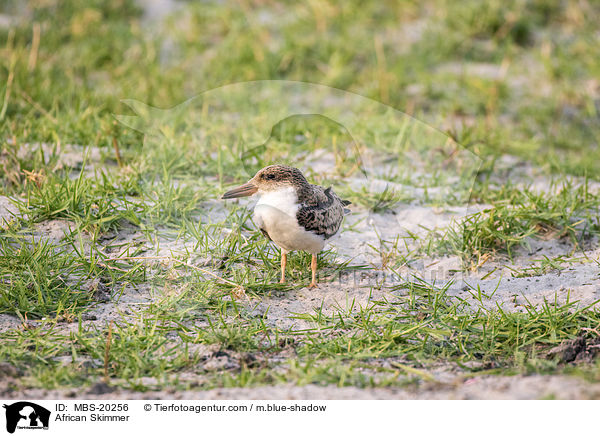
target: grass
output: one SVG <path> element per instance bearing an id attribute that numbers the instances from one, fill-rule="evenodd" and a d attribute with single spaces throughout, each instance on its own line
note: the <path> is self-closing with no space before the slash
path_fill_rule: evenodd
<path id="1" fill-rule="evenodd" d="M 44 180 L 37 183 L 29 183 L 25 198 L 21 202 L 17 199 L 16 203 L 23 214 L 27 214 L 31 222 L 39 222 L 55 219 L 65 219 L 75 222 L 78 230 L 100 233 L 116 229 L 120 220 L 127 220 L 135 224 L 139 224 L 136 211 L 127 209 L 127 182 L 114 186 L 105 175 L 99 180 L 94 180 L 85 176 L 85 172 L 81 170 L 76 178 L 72 179 L 65 175 L 60 176 L 53 174 L 47 177 L 43 176 Z"/>
<path id="2" fill-rule="evenodd" d="M 382 192 L 373 192 L 364 187 L 362 187 L 360 191 L 349 191 L 343 194 L 344 199 L 351 201 L 354 204 L 366 207 L 374 213 L 383 213 L 392 209 L 404 200 L 409 200 L 411 197 L 405 194 L 403 194 L 386 185 Z"/>
<path id="3" fill-rule="evenodd" d="M 544 239 L 548 240 L 564 238 L 571 242 L 574 252 L 600 231 L 597 211 L 600 204 L 600 198 L 594 193 L 590 192 L 588 182 L 575 186 L 568 179 L 560 186 L 545 192 L 539 192 L 529 187 L 521 188 L 505 185 L 499 190 L 487 191 L 477 199 L 492 206 L 466 216 L 446 229 L 444 233 L 433 231 L 420 243 L 427 253 L 457 254 L 468 264 L 477 264 L 481 257 L 496 253 L 502 253 L 512 257 L 515 247 L 528 247 L 532 238 Z"/>
<path id="4" fill-rule="evenodd" d="M 38 242 L 30 245 L 24 240 L 20 244 L 3 239 L 0 248 L 0 253 L 2 276 L 2 286 L 0 296 L 0 311 L 9 312 L 25 317 L 30 316 L 37 317 L 53 314 L 57 316 L 68 315 L 90 304 L 92 299 L 92 292 L 85 289 L 86 278 L 90 277 L 90 272 L 83 263 L 60 247 L 53 247 L 49 242 Z"/>
<path id="5" fill-rule="evenodd" d="M 524 268 L 521 271 L 515 270 L 512 277 L 533 277 L 542 275 L 552 271 L 561 271 L 564 267 L 565 264 L 574 264 L 580 262 L 590 262 L 585 257 L 572 259 L 565 256 L 557 256 L 553 258 L 549 258 L 548 256 L 544 255 L 542 259 L 533 259 L 531 266 Z"/>
<path id="6" fill-rule="evenodd" d="M 312 321 L 316 327 L 297 331 L 286 331 L 267 325 L 263 319 L 250 316 L 237 303 L 200 303 L 197 293 L 188 293 L 184 297 L 195 311 L 202 307 L 212 314 L 202 322 L 189 323 L 189 312 L 178 303 L 175 313 L 155 304 L 135 314 L 136 322 L 117 321 L 113 328 L 107 366 L 112 385 L 142 390 L 173 386 L 183 389 L 195 386 L 204 389 L 218 386 L 239 387 L 281 383 L 308 384 L 334 384 L 340 386 L 404 386 L 411 383 L 436 381 L 426 368 L 442 364 L 449 367 L 468 368 L 470 361 L 482 362 L 478 369 L 467 369 L 466 377 L 486 373 L 526 374 L 534 372 L 551 373 L 566 369 L 559 357 L 548 358 L 548 351 L 564 341 L 581 335 L 600 324 L 600 313 L 588 308 L 576 309 L 572 301 L 561 306 L 549 303 L 540 308 L 528 307 L 526 314 L 484 309 L 483 304 L 475 311 L 466 303 L 448 297 L 445 290 L 414 282 L 399 285 L 394 296 L 351 312 L 338 310 L 326 315 L 320 311 L 302 316 Z M 70 386 L 89 386 L 103 379 L 107 331 L 80 324 L 68 334 L 51 325 L 2 332 L 3 343 L 11 345 L 0 348 L 2 359 L 28 375 L 23 384 L 51 388 Z M 599 374 L 596 366 L 583 368 L 587 377 L 598 381 Z M 392 369 L 379 366 L 382 359 L 391 359 Z M 290 346 L 296 349 L 294 357 L 285 357 Z M 225 362 L 219 366 L 213 363 L 220 358 Z"/>
<path id="7" fill-rule="evenodd" d="M 82 6 L 76 1 L 31 3 L 31 20 L 1 31 L 2 42 L 2 137 L 16 137 L 20 142 L 61 141 L 104 147 L 110 145 L 114 133 L 123 147 L 134 146 L 140 136 L 114 126 L 111 114 L 123 111 L 118 99 L 131 98 L 161 107 L 177 105 L 192 93 L 237 81 L 274 78 L 308 81 L 350 90 L 377 99 L 439 126 L 439 117 L 468 121 L 471 125 L 466 142 L 485 155 L 496 150 L 519 153 L 540 163 L 582 174 L 597 174 L 598 133 L 594 126 L 598 116 L 593 94 L 593 79 L 600 69 L 597 45 L 587 35 L 593 33 L 599 12 L 592 1 L 581 6 L 533 1 L 492 2 L 484 8 L 474 0 L 455 8 L 443 2 L 429 2 L 439 13 L 431 17 L 418 3 L 408 2 L 385 6 L 376 3 L 335 5 L 316 10 L 307 5 L 280 5 L 271 10 L 266 6 L 236 9 L 215 3 L 187 6 L 150 35 L 140 9 L 130 0 L 114 0 Z M 505 76 L 482 77 L 469 72 L 456 76 L 437 66 L 465 60 L 504 66 Z M 535 68 L 535 84 L 542 83 L 553 91 L 547 92 L 540 86 L 515 87 L 512 83 Z M 421 21 L 426 25 L 416 33 L 414 42 L 398 33 L 398 24 L 410 25 Z M 168 56 L 160 47 L 167 36 L 179 49 Z M 10 1 L 3 6 L 4 13 L 17 13 L 19 3 Z M 377 30 L 370 28 L 366 16 L 379 23 Z M 398 51 L 395 37 L 407 42 Z M 421 84 L 422 89 L 409 91 L 413 83 Z M 43 30 L 35 44 L 37 26 Z"/>
<path id="8" fill-rule="evenodd" d="M 466 269 L 479 269 L 487 260 L 510 261 L 536 238 L 567 243 L 569 253 L 536 257 L 528 267 L 512 270 L 516 278 L 559 272 L 581 260 L 600 232 L 599 195 L 595 184 L 600 164 L 598 109 L 599 46 L 594 40 L 600 10 L 594 2 L 493 1 L 452 4 L 442 1 L 316 3 L 186 3 L 159 23 L 151 23 L 133 0 L 19 2 L 11 0 L 0 5 L 0 13 L 25 17 L 0 30 L 0 196 L 9 197 L 18 213 L 0 226 L 0 314 L 18 319 L 19 327 L 0 330 L 0 358 L 17 369 L 12 389 L 73 387 L 86 389 L 99 381 L 134 390 L 242 387 L 288 383 L 367 387 L 412 386 L 437 382 L 435 368 L 460 371 L 464 377 L 487 374 L 575 373 L 600 382 L 599 363 L 569 363 L 547 353 L 554 347 L 576 337 L 595 338 L 600 319 L 597 307 L 582 307 L 573 301 L 526 307 L 525 313 L 486 307 L 483 293 L 473 292 L 469 301 L 449 296 L 448 289 L 412 278 L 399 284 L 371 283 L 359 292 L 371 295 L 386 285 L 386 298 L 372 298 L 363 307 L 350 299 L 344 308 L 315 301 L 313 311 L 289 314 L 295 328 L 275 325 L 260 301 L 287 301 L 310 280 L 310 255 L 296 252 L 288 258 L 288 285 L 279 285 L 279 251 L 254 230 L 248 203 L 215 201 L 226 188 L 244 182 L 263 164 L 276 161 L 299 165 L 331 158 L 333 171 L 307 171 L 312 182 L 329 185 L 369 216 L 345 227 L 355 233 L 376 213 L 392 219 L 402 204 L 419 205 L 437 214 L 468 206 L 468 216 L 450 226 L 387 241 L 369 247 L 381 255 L 381 270 L 395 273 L 428 257 L 457 255 Z M 263 78 L 313 82 L 357 93 L 409 114 L 415 120 L 378 103 L 336 104 L 343 93 L 306 88 L 309 101 L 325 102 L 326 114 L 287 115 L 294 98 L 255 99 L 253 93 L 213 89 L 226 84 Z M 327 281 L 343 273 L 376 274 L 370 265 L 348 265 L 348 260 L 329 250 L 319 255 L 320 280 Z M 520 164 L 557 183 L 544 192 L 523 184 Z M 105 320 L 91 319 L 104 297 L 116 304 L 111 334 Z M 244 304 L 230 297 L 239 284 L 252 299 Z M 180 110 L 164 111 L 204 91 L 210 91 Z M 67 229 L 62 238 L 45 234 L 48 224 Z M 460 144 L 483 160 L 473 186 L 477 162 Z M 514 154 L 517 163 L 507 165 L 501 160 L 504 153 Z M 126 126 L 141 123 L 152 136 Z M 394 183 L 376 192 L 369 183 Z M 348 114 L 357 114 L 353 121 L 341 122 Z"/>
<path id="9" fill-rule="evenodd" d="M 49 240 L 36 239 L 25 234 L 4 234 L 0 235 L 0 313 L 10 313 L 18 316 L 22 319 L 49 317 L 60 319 L 72 320 L 95 303 L 99 286 L 109 292 L 114 292 L 122 283 L 134 284 L 142 279 L 144 275 L 143 266 L 136 266 L 127 271 L 106 265 L 100 252 L 85 253 L 81 240 L 56 244 Z"/>

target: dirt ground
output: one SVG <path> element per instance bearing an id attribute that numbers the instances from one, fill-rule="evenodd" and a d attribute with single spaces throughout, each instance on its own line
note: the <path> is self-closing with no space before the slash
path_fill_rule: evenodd
<path id="1" fill-rule="evenodd" d="M 0 392 L 5 398 L 34 399 L 127 399 L 142 400 L 146 399 L 203 400 L 385 400 L 503 400 L 558 399 L 565 400 L 600 399 L 600 384 L 596 383 L 592 384 L 575 377 L 540 375 L 530 376 L 488 376 L 472 378 L 465 380 L 459 378 L 445 383 L 426 383 L 421 386 L 404 389 L 390 388 L 363 389 L 351 387 L 318 386 L 314 385 L 300 386 L 286 385 L 251 388 L 222 388 L 204 391 L 170 391 L 136 392 L 125 390 L 115 390 L 102 383 L 95 385 L 89 390 L 82 392 L 74 389 L 64 390 L 47 390 L 33 389 L 22 392 L 7 392 L 0 386 Z"/>
<path id="2" fill-rule="evenodd" d="M 10 365 L 0 366 L 0 395 L 18 398 L 107 398 L 237 399 L 527 399 L 546 398 L 577 399 L 600 398 L 600 384 L 587 382 L 580 378 L 557 375 L 479 376 L 467 379 L 460 368 L 443 367 L 431 372 L 432 379 L 416 381 L 407 378 L 407 387 L 367 389 L 329 386 L 292 386 L 286 385 L 241 389 L 215 389 L 207 391 L 156 391 L 144 393 L 115 389 L 101 383 L 88 390 L 45 390 L 34 389 L 16 392 L 7 387 L 17 375 Z M 284 294 L 241 299 L 245 309 L 255 315 L 266 315 L 266 322 L 283 329 L 302 329 L 311 327 L 310 321 L 298 319 L 295 314 L 312 312 L 320 306 L 327 315 L 335 308 L 357 311 L 371 301 L 386 298 L 392 292 L 384 286 L 373 286 L 373 282 L 382 281 L 382 255 L 374 249 L 381 239 L 391 240 L 410 231 L 418 234 L 426 228 L 443 227 L 467 212 L 464 207 L 442 212 L 420 205 L 400 204 L 392 210 L 379 215 L 356 207 L 345 224 L 354 230 L 343 232 L 332 244 L 339 257 L 352 263 L 370 265 L 369 269 L 356 275 L 342 276 L 336 281 L 322 284 L 316 289 L 301 288 Z M 547 301 L 565 302 L 569 290 L 570 300 L 586 306 L 600 299 L 598 263 L 600 251 L 597 239 L 589 241 L 584 252 L 578 255 L 582 260 L 562 269 L 531 277 L 512 277 L 511 270 L 528 266 L 533 257 L 568 255 L 573 247 L 559 239 L 548 240 L 531 239 L 529 248 L 520 248 L 513 259 L 494 258 L 473 273 L 456 273 L 460 262 L 457 258 L 447 257 L 419 260 L 404 268 L 405 273 L 439 285 L 452 281 L 448 294 L 470 301 L 475 309 L 481 303 L 490 308 L 499 307 L 508 311 L 523 311 L 525 303 L 541 306 Z M 161 297 L 150 291 L 150 286 L 127 287 L 118 302 L 108 297 L 85 314 L 84 325 L 104 326 L 110 321 L 129 315 L 136 309 Z M 34 233 L 38 237 L 58 242 L 69 228 L 69 223 L 61 219 L 38 224 Z M 219 355 L 210 347 L 205 347 L 206 365 L 225 367 L 235 364 L 235 356 Z M 214 220 L 225 216 L 225 206 L 218 200 L 211 200 L 203 205 Z M 20 327 L 21 321 L 15 316 L 0 313 L 0 332 Z M 185 243 L 165 240 L 159 254 L 171 254 L 185 249 Z M 6 198 L 0 196 L 0 218 L 9 220 L 15 209 Z M 125 228 L 119 237 L 127 242 L 142 237 L 134 228 Z M 489 297 L 477 302 L 472 291 L 477 286 Z M 69 330 L 77 328 L 76 324 L 63 324 L 62 329 Z M 182 374 L 182 378 L 195 376 Z M 541 188 L 546 188 L 538 179 Z"/>

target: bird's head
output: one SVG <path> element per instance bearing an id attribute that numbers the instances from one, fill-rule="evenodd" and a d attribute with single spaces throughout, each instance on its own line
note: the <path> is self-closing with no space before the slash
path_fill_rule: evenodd
<path id="1" fill-rule="evenodd" d="M 225 193 L 222 198 L 225 199 L 235 198 L 253 195 L 257 193 L 261 194 L 274 191 L 288 187 L 299 187 L 309 184 L 301 172 L 297 168 L 281 165 L 271 165 L 259 170 L 255 176 L 246 183 Z"/>

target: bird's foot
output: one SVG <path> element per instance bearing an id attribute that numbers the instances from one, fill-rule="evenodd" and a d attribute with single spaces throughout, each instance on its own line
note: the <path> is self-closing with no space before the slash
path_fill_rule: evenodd
<path id="1" fill-rule="evenodd" d="M 286 282 L 286 280 L 284 279 L 282 279 L 278 282 L 281 284 L 285 284 Z"/>
<path id="2" fill-rule="evenodd" d="M 311 282 L 308 286 L 308 288 L 315 288 L 317 287 L 317 283 L 315 282 Z"/>

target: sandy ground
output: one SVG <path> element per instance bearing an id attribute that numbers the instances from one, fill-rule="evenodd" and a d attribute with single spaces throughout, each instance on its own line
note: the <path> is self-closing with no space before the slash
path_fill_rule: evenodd
<path id="1" fill-rule="evenodd" d="M 14 215 L 17 211 L 17 209 L 11 201 L 6 197 L 0 196 L 0 225 L 6 224 L 12 220 Z"/>
<path id="2" fill-rule="evenodd" d="M 484 399 L 495 400 L 518 399 L 522 400 L 535 399 L 600 399 L 600 383 L 591 384 L 577 378 L 561 376 L 531 375 L 533 376 L 481 377 L 458 381 L 453 384 L 427 383 L 421 386 L 404 389 L 394 388 L 363 389 L 352 387 L 338 387 L 310 385 L 304 386 L 283 385 L 252 388 L 222 388 L 205 391 L 182 391 L 136 392 L 115 390 L 101 383 L 84 392 L 73 390 L 54 390 L 50 391 L 34 389 L 23 392 L 8 392 L 0 390 L 0 395 L 7 398 L 56 399 L 74 398 L 87 399 L 136 399 L 217 400 L 373 400 L 427 400 L 444 399 L 471 400 Z"/>
<path id="3" fill-rule="evenodd" d="M 560 239 L 547 241 L 531 239 L 529 248 L 519 249 L 514 259 L 495 258 L 487 262 L 478 271 L 459 275 L 455 272 L 461 265 L 455 256 L 415 260 L 401 269 L 406 278 L 415 275 L 440 286 L 452 280 L 448 293 L 478 305 L 469 291 L 478 286 L 487 297 L 482 302 L 487 307 L 501 306 L 504 310 L 523 311 L 526 302 L 539 306 L 548 301 L 564 302 L 568 294 L 581 305 L 588 305 L 600 299 L 600 250 L 598 240 L 590 240 L 583 251 L 573 254 L 571 245 Z M 435 382 L 415 383 L 406 388 L 368 389 L 286 385 L 245 389 L 216 389 L 208 391 L 162 392 L 141 393 L 112 389 L 99 383 L 89 391 L 65 390 L 54 391 L 32 390 L 14 392 L 9 389 L 9 382 L 17 376 L 14 369 L 0 362 L 0 396 L 19 398 L 128 398 L 227 399 L 511 399 L 553 398 L 570 399 L 600 398 L 600 384 L 590 384 L 576 377 L 534 375 L 505 377 L 487 376 L 466 379 L 458 372 L 446 368 L 434 373 Z M 244 301 L 246 310 L 258 314 L 267 313 L 267 321 L 282 328 L 305 328 L 309 322 L 290 317 L 294 313 L 311 313 L 321 305 L 328 314 L 336 307 L 348 308 L 354 303 L 355 310 L 372 300 L 386 297 L 390 291 L 383 288 L 376 288 L 369 292 L 374 282 L 382 278 L 384 258 L 373 247 L 380 247 L 381 240 L 390 241 L 411 233 L 424 237 L 425 229 L 445 228 L 455 219 L 474 211 L 466 207 L 455 207 L 441 210 L 416 204 L 400 204 L 384 214 L 374 214 L 355 207 L 344 225 L 354 231 L 345 231 L 332 245 L 340 259 L 371 266 L 368 274 L 348 277 L 341 281 L 324 284 L 313 290 L 303 288 L 289 292 L 282 296 L 273 295 Z M 83 324 L 105 326 L 108 321 L 131 315 L 137 307 L 161 297 L 143 286 L 137 288 L 127 287 L 118 303 L 107 297 L 90 312 Z M 504 156 L 495 176 L 500 184 L 509 178 L 542 190 L 549 189 L 548 179 L 526 163 L 510 156 Z M 513 277 L 513 270 L 528 267 L 534 259 L 560 255 L 582 259 L 563 268 L 532 277 Z M 440 67 L 440 71 L 497 79 L 505 74 L 497 65 L 481 63 L 468 65 L 451 63 Z M 153 0 L 139 3 L 145 10 L 144 21 L 153 25 L 160 22 L 179 7 L 176 1 Z M 38 224 L 33 235 L 59 241 L 70 226 L 68 222 L 56 220 Z M 541 94 L 551 92 L 535 73 L 524 75 L 512 75 L 508 83 L 517 91 L 526 87 L 535 89 Z M 65 166 L 77 169 L 81 164 L 81 147 L 65 145 L 57 169 Z M 423 23 L 415 22 L 413 26 L 404 26 L 395 37 L 404 44 L 421 38 Z M 219 201 L 208 201 L 203 205 L 211 221 L 219 222 L 227 211 Z M 17 211 L 7 198 L 0 196 L 0 227 Z M 0 314 L 0 331 L 19 328 L 21 321 L 13 315 Z M 185 243 L 163 240 L 159 254 L 169 255 L 181 251 Z M 126 229 L 120 236 L 125 243 L 141 236 L 133 229 Z M 382 182 L 374 177 L 368 181 L 369 189 L 382 190 Z M 171 42 L 166 38 L 161 51 L 161 58 L 168 57 Z M 1 15 L 0 26 L 5 27 L 17 17 Z M 87 162 L 99 162 L 99 152 L 92 150 Z M 454 121 L 468 124 L 468 118 L 447 121 L 450 128 Z M 420 85 L 415 84 L 407 92 L 420 93 Z M 77 328 L 74 324 L 64 324 L 63 329 Z M 365 180 L 354 180 L 360 186 Z"/>
<path id="4" fill-rule="evenodd" d="M 417 260 L 402 268 L 406 278 L 416 276 L 439 285 L 452 281 L 449 293 L 477 304 L 470 291 L 478 285 L 486 296 L 482 304 L 491 308 L 498 306 L 510 311 L 523 311 L 526 303 L 541 305 L 548 301 L 564 302 L 569 292 L 571 301 L 578 300 L 579 304 L 588 305 L 600 299 L 599 272 L 600 249 L 597 239 L 589 241 L 584 251 L 573 255 L 571 244 L 561 239 L 545 240 L 530 239 L 528 248 L 520 248 L 512 261 L 500 257 L 492 259 L 476 272 L 457 274 L 460 264 L 458 258 L 446 257 Z M 409 383 L 407 388 L 377 389 L 339 388 L 331 386 L 277 386 L 246 389 L 218 389 L 207 391 L 167 391 L 140 393 L 113 389 L 100 384 L 87 391 L 66 390 L 54 391 L 31 390 L 16 392 L 10 390 L 6 384 L 11 377 L 11 366 L 5 366 L 3 371 L 0 366 L 0 395 L 9 397 L 52 398 L 75 397 L 84 398 L 277 399 L 466 399 L 600 398 L 600 384 L 591 384 L 575 377 L 534 375 L 528 376 L 485 376 L 466 379 L 460 371 L 444 369 L 432 373 L 435 381 Z M 384 287 L 373 287 L 374 283 L 382 279 L 384 272 L 382 256 L 374 247 L 380 247 L 382 240 L 391 241 L 410 232 L 423 236 L 425 229 L 442 228 L 473 210 L 465 207 L 456 207 L 439 210 L 421 204 L 400 204 L 381 215 L 354 207 L 345 225 L 353 230 L 343 232 L 332 244 L 340 259 L 370 266 L 367 272 L 340 278 L 330 283 L 323 283 L 316 289 L 301 288 L 281 295 L 268 295 L 241 300 L 247 311 L 256 315 L 267 314 L 267 323 L 283 328 L 299 329 L 312 327 L 309 321 L 296 319 L 293 314 L 310 313 L 321 306 L 327 315 L 337 308 L 357 310 L 372 301 L 388 297 L 392 291 Z M 108 321 L 130 316 L 140 307 L 162 297 L 149 286 L 127 287 L 118 302 L 108 296 L 87 314 L 83 324 L 104 326 Z M 561 255 L 578 257 L 582 259 L 563 268 L 532 277 L 513 277 L 512 271 L 530 266 L 532 258 L 538 259 L 545 255 L 551 257 Z M 37 238 L 45 238 L 58 242 L 69 229 L 68 221 L 55 220 L 38 224 L 32 234 Z M 211 200 L 202 205 L 210 222 L 218 222 L 226 216 L 225 206 L 219 200 Z M 165 239 L 158 254 L 171 255 L 184 249 L 187 243 Z M 6 197 L 0 197 L 0 221 L 9 220 L 16 209 Z M 0 331 L 17 328 L 22 323 L 12 315 L 0 314 Z M 126 227 L 117 238 L 125 242 L 141 239 L 142 235 L 134 228 Z M 535 178 L 540 189 L 549 188 L 543 181 Z M 76 328 L 76 324 L 63 324 L 65 330 Z M 213 365 L 227 365 L 227 362 L 213 361 Z M 207 357 L 214 350 L 206 349 Z M 525 173 L 534 171 L 529 167 Z"/>

